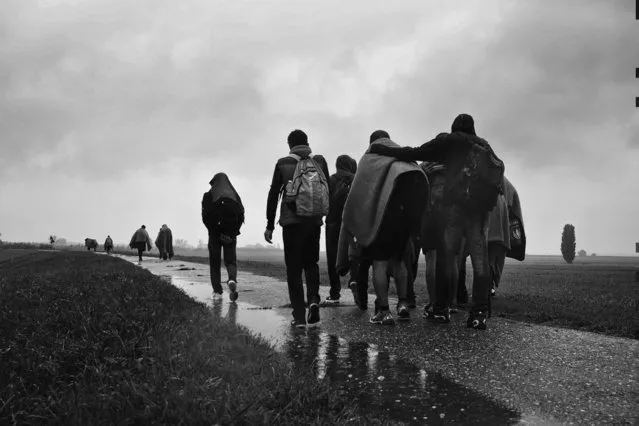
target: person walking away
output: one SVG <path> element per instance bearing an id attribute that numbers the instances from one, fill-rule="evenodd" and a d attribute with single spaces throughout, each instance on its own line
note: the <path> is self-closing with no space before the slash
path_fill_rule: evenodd
<path id="1" fill-rule="evenodd" d="M 108 255 L 113 249 L 113 241 L 110 236 L 111 235 L 108 235 L 104 243 L 104 248 Z"/>
<path id="2" fill-rule="evenodd" d="M 467 114 L 459 114 L 451 125 L 451 134 L 440 134 L 434 139 L 416 148 L 378 145 L 370 150 L 376 154 L 389 156 L 406 161 L 431 161 L 443 164 L 448 168 L 443 200 L 438 207 L 441 221 L 439 241 L 445 242 L 438 248 L 436 272 L 437 276 L 435 302 L 432 319 L 438 322 L 450 322 L 450 298 L 451 286 L 458 286 L 458 276 L 463 240 L 469 241 L 469 249 L 473 266 L 473 305 L 467 321 L 467 327 L 482 330 L 487 328 L 486 322 L 490 309 L 490 294 L 491 280 L 488 262 L 486 231 L 488 215 L 497 202 L 497 198 L 503 191 L 504 164 L 494 153 L 488 142 L 476 135 L 473 118 Z"/>
<path id="3" fill-rule="evenodd" d="M 525 260 L 525 233 L 520 201 L 517 191 L 509 180 L 504 175 L 504 194 L 500 196 L 498 203 L 489 215 L 488 238 L 488 254 L 492 283 L 491 296 L 495 296 L 496 290 L 500 283 L 505 263 L 505 258 L 509 257 L 521 261 Z"/>
<path id="4" fill-rule="evenodd" d="M 328 215 L 326 217 L 326 250 L 328 274 L 330 283 L 330 291 L 329 295 L 324 302 L 326 304 L 335 304 L 339 303 L 341 288 L 340 278 L 336 266 L 339 237 L 342 220 L 342 215 L 345 203 L 349 193 L 354 176 L 357 170 L 357 165 L 356 160 L 347 155 L 340 155 L 336 161 L 336 173 L 329 177 L 329 188 L 331 196 Z M 356 272 L 354 268 L 350 268 L 349 286 L 355 298 L 357 291 Z"/>
<path id="5" fill-rule="evenodd" d="M 155 241 L 155 244 L 159 251 L 159 256 L 161 260 L 171 260 L 174 255 L 172 235 L 171 229 L 164 223 L 161 228 Z"/>
<path id="6" fill-rule="evenodd" d="M 202 201 L 202 220 L 208 231 L 209 238 L 208 245 L 211 282 L 213 289 L 213 299 L 219 299 L 223 293 L 221 282 L 221 256 L 223 251 L 224 264 L 228 275 L 227 284 L 230 292 L 229 297 L 231 301 L 236 301 L 238 297 L 237 286 L 237 236 L 240 235 L 240 230 L 245 219 L 245 211 L 240 197 L 225 173 L 217 173 L 210 181 L 210 190 L 204 193 Z"/>
<path id="7" fill-rule="evenodd" d="M 146 248 L 149 252 L 152 248 L 151 238 L 146 230 L 146 226 L 142 225 L 133 235 L 130 242 L 129 247 L 133 249 L 137 249 L 139 259 L 138 263 L 141 264 L 142 260 L 142 255 Z"/>
<path id="8" fill-rule="evenodd" d="M 281 196 L 280 214 L 279 223 L 282 228 L 282 232 L 289 298 L 293 309 L 293 320 L 291 324 L 295 327 L 300 328 L 317 326 L 320 322 L 319 270 L 318 266 L 322 220 L 329 210 L 330 192 L 327 178 L 329 174 L 326 161 L 322 155 L 313 155 L 305 132 L 296 128 L 289 134 L 287 140 L 290 151 L 288 155 L 279 159 L 275 166 L 268 195 L 266 212 L 267 222 L 264 238 L 271 245 L 278 202 Z M 310 308 L 306 317 L 306 305 L 302 280 L 302 272 L 306 279 L 306 299 Z"/>
<path id="9" fill-rule="evenodd" d="M 379 130 L 371 133 L 369 149 L 361 159 L 343 214 L 344 227 L 361 246 L 361 254 L 363 258 L 371 259 L 373 268 L 373 280 L 376 296 L 376 313 L 369 319 L 372 324 L 392 325 L 395 321 L 389 309 L 388 293 L 389 275 L 394 277 L 398 296 L 397 315 L 400 320 L 410 319 L 408 295 L 408 272 L 405 260 L 410 237 L 420 233 L 423 212 L 428 198 L 428 182 L 422 169 L 415 164 L 376 155 L 371 153 L 371 147 L 378 144 L 399 147 L 390 138 L 387 132 Z"/>

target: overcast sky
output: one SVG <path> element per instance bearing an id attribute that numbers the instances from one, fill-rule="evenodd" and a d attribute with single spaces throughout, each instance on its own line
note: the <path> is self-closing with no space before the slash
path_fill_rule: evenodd
<path id="1" fill-rule="evenodd" d="M 3 0 L 0 8 L 0 230 L 3 239 L 13 241 L 45 241 L 51 232 L 76 242 L 90 236 L 102 242 L 109 233 L 117 243 L 127 243 L 134 230 L 144 223 L 154 239 L 163 222 L 192 244 L 208 237 L 200 218 L 200 199 L 214 173 L 225 171 L 244 200 L 247 214 L 239 245 L 263 243 L 266 200 L 275 161 L 288 153 L 286 135 L 297 127 L 307 132 L 312 151 L 325 155 L 334 174 L 337 155 L 348 154 L 360 160 L 373 130 L 383 127 L 398 144 L 416 146 L 449 129 L 457 113 L 473 114 L 478 134 L 487 139 L 506 165 L 506 174 L 518 190 L 522 203 L 530 254 L 559 254 L 563 224 L 575 224 L 578 248 L 601 254 L 634 254 L 634 242 L 639 240 L 639 109 L 634 107 L 639 88 L 634 69 L 639 66 L 639 28 L 633 0 L 595 1 L 576 0 L 518 1 L 238 0 L 231 1 L 161 0 Z M 273 242 L 282 243 L 279 225 Z"/>

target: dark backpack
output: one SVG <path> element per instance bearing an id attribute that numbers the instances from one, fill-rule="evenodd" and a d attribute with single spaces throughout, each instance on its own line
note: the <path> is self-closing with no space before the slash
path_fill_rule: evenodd
<path id="1" fill-rule="evenodd" d="M 240 234 L 240 230 L 244 220 L 244 214 L 242 206 L 234 200 L 229 198 L 223 197 L 212 203 L 211 209 L 214 225 L 220 233 L 232 238 L 234 238 Z"/>
<path id="2" fill-rule="evenodd" d="M 503 194 L 503 179 L 505 167 L 502 161 L 496 156 L 487 142 L 477 137 L 478 141 L 473 141 L 465 159 L 462 180 L 462 186 L 465 193 L 464 197 L 468 207 L 481 211 L 488 212 L 493 209 L 496 204 L 499 194 Z"/>
<path id="3" fill-rule="evenodd" d="M 294 210 L 296 215 L 304 217 L 322 217 L 328 215 L 329 205 L 329 192 L 327 178 L 321 168 L 315 161 L 312 156 L 308 157 L 302 158 L 295 154 L 290 154 L 289 156 L 298 160 L 292 179 L 286 185 L 284 191 L 284 199 L 285 203 L 291 206 L 295 206 Z"/>

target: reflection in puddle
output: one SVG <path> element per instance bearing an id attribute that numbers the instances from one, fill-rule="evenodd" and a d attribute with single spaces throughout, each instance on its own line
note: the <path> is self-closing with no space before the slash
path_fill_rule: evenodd
<path id="1" fill-rule="evenodd" d="M 297 368 L 310 368 L 319 379 L 328 378 L 339 390 L 348 390 L 350 394 L 356 395 L 361 409 L 382 407 L 395 420 L 433 424 L 446 423 L 515 424 L 519 422 L 519 414 L 495 403 L 475 392 L 454 383 L 435 372 L 428 372 L 400 359 L 394 354 L 380 350 L 374 345 L 362 342 L 351 342 L 317 330 L 309 330 L 305 332 L 293 333 L 285 345 L 284 351 Z"/>
<path id="2" fill-rule="evenodd" d="M 266 310 L 240 301 L 231 303 L 226 292 L 222 300 L 212 300 L 210 284 L 207 277 L 196 274 L 183 278 L 168 275 L 158 271 L 162 277 L 185 291 L 194 298 L 210 306 L 214 315 L 245 327 L 255 334 L 260 335 L 285 355 L 297 369 L 311 369 L 318 379 L 331 381 L 337 392 L 344 392 L 356 399 L 362 412 L 372 408 L 377 411 L 381 408 L 394 420 L 420 424 L 518 424 L 547 424 L 540 419 L 522 418 L 515 411 L 508 409 L 477 393 L 447 379 L 437 372 L 419 368 L 398 358 L 396 354 L 380 349 L 377 345 L 360 342 L 352 342 L 317 329 L 301 330 L 291 329 L 287 319 L 273 310 Z"/>

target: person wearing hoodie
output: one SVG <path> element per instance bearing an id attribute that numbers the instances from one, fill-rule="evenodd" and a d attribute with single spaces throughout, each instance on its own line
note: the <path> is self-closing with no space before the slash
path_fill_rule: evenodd
<path id="1" fill-rule="evenodd" d="M 320 324 L 320 311 L 319 307 L 320 299 L 319 291 L 320 281 L 318 264 L 320 247 L 321 227 L 323 223 L 322 216 L 309 217 L 299 215 L 294 204 L 287 202 L 287 197 L 283 196 L 281 201 L 279 223 L 282 228 L 282 232 L 287 279 L 290 300 L 293 310 L 293 320 L 291 324 L 297 328 L 313 327 Z M 286 193 L 286 188 L 293 179 L 298 161 L 312 157 L 313 162 L 323 175 L 323 181 L 327 180 L 329 175 L 327 163 L 322 155 L 312 155 L 307 136 L 302 130 L 296 129 L 289 134 L 287 140 L 290 151 L 288 155 L 279 159 L 275 166 L 268 195 L 266 213 L 267 223 L 264 237 L 267 243 L 272 244 L 273 233 L 279 197 Z M 303 271 L 306 279 L 306 297 L 309 307 L 308 316 L 306 316 L 306 305 L 302 280 Z"/>
<path id="2" fill-rule="evenodd" d="M 155 244 L 159 251 L 159 258 L 162 260 L 171 260 L 174 255 L 173 245 L 172 238 L 172 232 L 170 228 L 164 223 L 161 228 L 155 241 Z"/>
<path id="3" fill-rule="evenodd" d="M 450 322 L 450 297 L 451 285 L 458 286 L 457 273 L 450 273 L 451 270 L 459 271 L 462 246 L 464 239 L 470 242 L 469 249 L 474 268 L 473 291 L 473 304 L 467 320 L 467 327 L 482 330 L 486 329 L 486 323 L 490 310 L 490 297 L 491 279 L 488 261 L 486 231 L 489 214 L 497 202 L 499 194 L 503 192 L 503 176 L 505 168 L 502 161 L 496 156 L 487 142 L 476 135 L 473 117 L 467 114 L 460 114 L 455 119 L 451 127 L 451 133 L 440 134 L 434 139 L 418 147 L 395 147 L 378 145 L 371 148 L 371 152 L 407 161 L 427 161 L 440 163 L 446 166 L 446 182 L 436 217 L 440 220 L 436 240 L 443 243 L 437 249 L 437 273 L 435 301 L 432 315 L 425 313 L 428 318 L 441 323 Z M 468 167 L 467 160 L 472 154 L 474 162 L 472 170 Z"/>
<path id="4" fill-rule="evenodd" d="M 221 282 L 221 259 L 222 251 L 228 278 L 227 284 L 230 292 L 230 300 L 234 301 L 238 299 L 237 284 L 237 256 L 236 252 L 237 238 L 245 218 L 245 211 L 240 197 L 225 173 L 217 173 L 210 181 L 210 190 L 204 193 L 202 201 L 202 220 L 208 231 L 209 238 L 208 245 L 211 283 L 213 288 L 213 299 L 219 299 L 223 293 Z"/>
<path id="5" fill-rule="evenodd" d="M 348 155 L 340 155 L 336 161 L 336 173 L 330 176 L 329 183 L 331 198 L 329 205 L 329 212 L 326 218 L 326 250 L 328 274 L 330 283 L 330 291 L 329 295 L 324 302 L 326 304 L 334 304 L 339 303 L 341 288 L 340 278 L 336 266 L 338 246 L 343 211 L 357 167 L 357 161 Z M 353 263 L 350 268 L 349 287 L 356 298 L 357 286 L 356 278 L 357 274 L 357 266 Z"/>
<path id="6" fill-rule="evenodd" d="M 139 229 L 135 231 L 130 241 L 129 247 L 132 249 L 137 249 L 139 258 L 139 263 L 143 262 L 142 261 L 142 255 L 146 248 L 149 252 L 152 248 L 152 245 L 150 237 L 144 224 Z"/>

